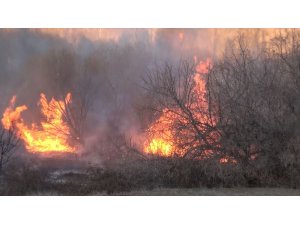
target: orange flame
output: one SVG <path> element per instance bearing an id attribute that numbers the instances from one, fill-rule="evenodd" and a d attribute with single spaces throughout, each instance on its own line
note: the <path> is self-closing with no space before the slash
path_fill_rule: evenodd
<path id="1" fill-rule="evenodd" d="M 68 93 L 64 101 L 58 101 L 53 98 L 48 103 L 46 96 L 42 93 L 40 96 L 40 100 L 39 102 L 44 120 L 38 125 L 34 123 L 29 126 L 25 124 L 20 114 L 27 109 L 26 105 L 19 106 L 14 108 L 16 97 L 15 95 L 11 100 L 10 103 L 3 114 L 2 123 L 5 129 L 10 129 L 13 125 L 17 130 L 17 131 L 21 138 L 24 142 L 26 149 L 30 152 L 74 152 L 75 148 L 69 145 L 68 141 L 68 137 L 70 133 L 69 127 L 67 125 L 63 120 L 63 113 L 65 110 L 65 106 L 71 103 L 71 95 L 72 94 Z"/>
<path id="2" fill-rule="evenodd" d="M 149 154 L 159 155 L 162 156 L 169 157 L 174 155 L 183 156 L 187 150 L 183 148 L 181 149 L 176 148 L 174 143 L 176 142 L 176 134 L 174 134 L 174 128 L 173 130 L 174 123 L 179 117 L 175 109 L 172 110 L 164 109 L 161 116 L 152 124 L 148 130 L 149 135 L 148 138 L 144 144 L 144 151 Z M 197 97 L 197 101 L 195 103 L 192 107 L 200 107 L 204 110 L 208 110 L 208 106 L 205 95 L 206 95 L 206 85 L 205 81 L 202 76 L 207 73 L 208 73 L 211 65 L 211 60 L 202 61 L 198 62 L 197 57 L 194 57 L 195 63 L 197 64 L 195 68 L 196 72 L 194 75 L 194 80 L 195 84 L 194 91 Z M 210 118 L 205 118 L 204 115 L 199 113 L 196 117 L 200 121 L 206 121 Z M 207 157 L 212 154 L 211 150 L 204 150 L 204 156 Z M 191 139 L 189 133 L 185 133 L 186 139 Z M 184 123 L 188 123 L 188 121 L 184 121 L 185 119 L 180 118 Z"/>
<path id="3" fill-rule="evenodd" d="M 165 109 L 159 119 L 153 123 L 148 130 L 151 135 L 150 139 L 149 137 L 150 141 L 146 141 L 145 146 L 145 152 L 149 154 L 151 154 L 163 156 L 172 156 L 174 153 L 173 141 L 173 137 L 171 128 L 172 124 L 172 116 L 173 116 L 171 112 Z"/>

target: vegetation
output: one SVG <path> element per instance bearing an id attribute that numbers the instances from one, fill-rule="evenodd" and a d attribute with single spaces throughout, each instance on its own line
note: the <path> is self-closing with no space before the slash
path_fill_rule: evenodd
<path id="1" fill-rule="evenodd" d="M 111 81 L 111 76 L 104 76 L 99 80 L 95 74 L 105 73 L 108 63 L 103 59 L 102 65 L 96 60 L 101 54 L 83 59 L 70 50 L 57 51 L 44 56 L 42 65 L 54 70 L 57 76 L 47 76 L 57 95 L 63 95 L 70 90 L 74 95 L 73 104 L 62 103 L 63 120 L 71 130 L 70 140 L 83 148 L 75 164 L 79 164 L 80 160 L 91 159 L 96 155 L 99 159 L 100 166 L 83 165 L 78 168 L 66 169 L 71 163 L 63 160 L 64 167 L 57 168 L 54 162 L 47 164 L 40 158 L 29 163 L 24 160 L 12 162 L 3 170 L 4 165 L 19 146 L 18 135 L 11 130 L 0 129 L 0 169 L 2 173 L 0 177 L 0 195 L 56 194 L 65 195 L 116 194 L 171 188 L 247 188 L 300 188 L 300 30 L 288 29 L 276 31 L 274 36 L 268 40 L 263 36 L 253 40 L 241 32 L 228 42 L 223 55 L 213 59 L 204 72 L 196 62 L 182 61 L 178 64 L 171 63 L 153 68 L 143 77 L 143 86 L 130 84 L 124 89 L 124 93 L 129 93 L 126 100 Z M 136 141 L 141 137 L 148 140 L 148 146 L 156 139 L 155 151 L 148 150 L 143 141 Z M 92 106 L 98 102 L 100 110 L 94 112 Z M 136 124 L 136 118 L 140 118 L 140 124 Z M 100 94 L 100 83 L 104 91 Z M 104 100 L 107 95 L 109 100 Z"/>

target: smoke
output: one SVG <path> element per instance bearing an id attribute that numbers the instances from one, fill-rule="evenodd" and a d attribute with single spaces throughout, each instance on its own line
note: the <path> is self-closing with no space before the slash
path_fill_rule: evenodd
<path id="1" fill-rule="evenodd" d="M 13 94 L 17 96 L 16 105 L 25 104 L 31 109 L 24 113 L 24 117 L 29 121 L 35 121 L 40 118 L 37 102 L 41 91 L 50 97 L 54 96 L 58 99 L 69 91 L 76 97 L 86 91 L 89 95 L 90 101 L 85 134 L 85 145 L 83 151 L 87 156 L 89 152 L 97 152 L 101 147 L 104 152 L 110 151 L 110 147 L 105 143 L 112 142 L 116 145 L 123 136 L 138 144 L 141 139 L 144 127 L 137 109 L 141 103 L 145 103 L 142 79 L 146 72 L 166 62 L 175 63 L 183 59 L 192 60 L 195 55 L 198 59 L 215 58 L 223 53 L 228 38 L 232 37 L 236 30 L 220 29 L 20 29 L 6 30 L 2 29 L 0 33 L 0 111 L 3 112 Z"/>

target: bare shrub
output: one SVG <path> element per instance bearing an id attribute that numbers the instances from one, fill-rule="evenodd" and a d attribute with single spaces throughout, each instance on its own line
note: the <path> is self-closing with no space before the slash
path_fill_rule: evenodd
<path id="1" fill-rule="evenodd" d="M 2 172 L 3 168 L 10 160 L 13 155 L 20 145 L 20 141 L 19 136 L 13 126 L 8 129 L 8 130 L 3 127 L 1 123 L 0 125 L 0 173 Z"/>

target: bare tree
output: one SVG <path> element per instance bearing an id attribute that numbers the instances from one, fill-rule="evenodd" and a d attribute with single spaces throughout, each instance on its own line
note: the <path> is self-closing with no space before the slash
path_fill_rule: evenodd
<path id="1" fill-rule="evenodd" d="M 245 169 L 254 168 L 263 168 L 275 178 L 284 177 L 286 173 L 295 175 L 287 175 L 295 180 L 299 173 L 299 139 L 300 121 L 299 82 L 300 36 L 295 30 L 289 30 L 282 34 L 276 35 L 272 42 L 267 44 L 258 39 L 254 50 L 251 46 L 256 43 L 249 43 L 249 36 L 239 32 L 236 37 L 230 41 L 224 55 L 216 61 L 204 79 L 206 83 L 205 97 L 197 92 L 197 83 L 195 79 L 195 66 L 185 62 L 176 67 L 169 65 L 151 72 L 145 77 L 145 87 L 152 100 L 147 107 L 154 112 L 153 124 L 162 123 L 154 130 L 148 128 L 148 136 L 152 137 L 151 132 L 158 133 L 166 139 L 170 139 L 180 157 L 203 157 L 208 150 L 212 151 L 216 157 L 229 157 L 233 159 Z"/>
<path id="2" fill-rule="evenodd" d="M 151 106 L 146 107 L 155 112 L 158 118 L 164 116 L 163 121 L 157 120 L 160 123 L 165 123 L 155 132 L 160 132 L 165 138 L 169 138 L 176 150 L 175 155 L 192 158 L 199 157 L 204 157 L 210 151 L 214 151 L 215 156 L 221 153 L 218 137 L 219 132 L 211 109 L 212 105 L 208 104 L 206 94 L 200 91 L 195 77 L 197 72 L 194 64 L 191 64 L 185 61 L 181 63 L 178 67 L 174 67 L 166 63 L 164 68 L 149 72 L 145 79 L 145 87 L 153 100 Z M 151 129 L 149 132 L 151 137 Z"/>
<path id="3" fill-rule="evenodd" d="M 299 164 L 297 160 L 299 159 L 299 141 L 300 115 L 299 88 L 298 84 L 299 70 L 298 65 L 300 57 L 299 51 L 300 41 L 299 34 L 294 30 L 285 30 L 276 34 L 272 41 L 267 44 L 261 43 L 256 44 L 262 46 L 254 51 L 248 43 L 249 36 L 240 33 L 230 42 L 224 56 L 215 63 L 208 75 L 208 89 L 210 90 L 211 102 L 217 106 L 218 126 L 222 134 L 220 142 L 223 147 L 226 154 L 233 157 L 244 166 L 257 167 L 262 167 L 274 175 L 281 177 L 285 174 L 293 174 L 289 170 L 299 170 Z"/>
<path id="4" fill-rule="evenodd" d="M 55 50 L 46 58 L 45 62 L 49 72 L 49 81 L 59 99 L 63 99 L 62 104 L 59 105 L 59 109 L 63 117 L 63 119 L 69 128 L 70 133 L 68 133 L 70 141 L 76 144 L 83 144 L 83 138 L 86 127 L 87 116 L 93 104 L 95 97 L 97 83 L 95 74 L 99 73 L 99 69 L 93 59 L 88 58 L 83 62 L 80 61 L 80 57 L 77 56 L 76 52 L 69 49 L 64 49 L 60 50 Z M 59 128 L 61 127 L 53 127 L 59 132 L 65 132 Z M 49 110 L 57 110 L 55 106 L 49 108 Z M 70 95 L 66 94 L 70 93 Z"/>
<path id="5" fill-rule="evenodd" d="M 285 119 L 282 124 L 285 139 L 289 138 L 288 141 L 283 142 L 287 145 L 284 146 L 285 151 L 281 151 L 280 158 L 286 168 L 290 171 L 287 173 L 292 174 L 292 183 L 295 183 L 294 180 L 298 180 L 298 184 L 299 186 L 300 174 L 300 165 L 299 161 L 300 153 L 299 143 L 300 127 L 300 102 L 299 98 L 300 90 L 300 29 L 285 29 L 279 31 L 275 37 L 273 38 L 269 47 L 269 51 L 279 67 L 281 76 L 285 78 L 283 87 L 281 93 L 281 100 L 285 102 L 284 108 L 286 112 L 282 115 Z"/>
<path id="6" fill-rule="evenodd" d="M 1 124 L 0 127 L 0 174 L 2 171 L 4 166 L 8 163 L 15 151 L 19 147 L 20 141 L 19 137 L 14 128 L 15 127 L 12 127 L 8 130 L 4 129 Z"/>
<path id="7" fill-rule="evenodd" d="M 264 78 L 263 74 L 268 73 L 269 65 L 261 57 L 260 53 L 252 53 L 248 45 L 247 38 L 242 34 L 238 34 L 237 38 L 230 42 L 226 51 L 222 59 L 215 63 L 208 75 L 209 76 L 208 85 L 212 102 L 216 103 L 217 111 L 217 115 L 219 119 L 218 124 L 222 134 L 222 144 L 227 154 L 233 157 L 237 160 L 248 164 L 252 158 L 256 156 L 259 150 L 258 145 L 262 139 L 264 130 L 261 124 L 269 119 L 264 117 L 269 113 L 263 112 L 265 107 L 263 97 L 263 92 L 269 83 Z"/>

